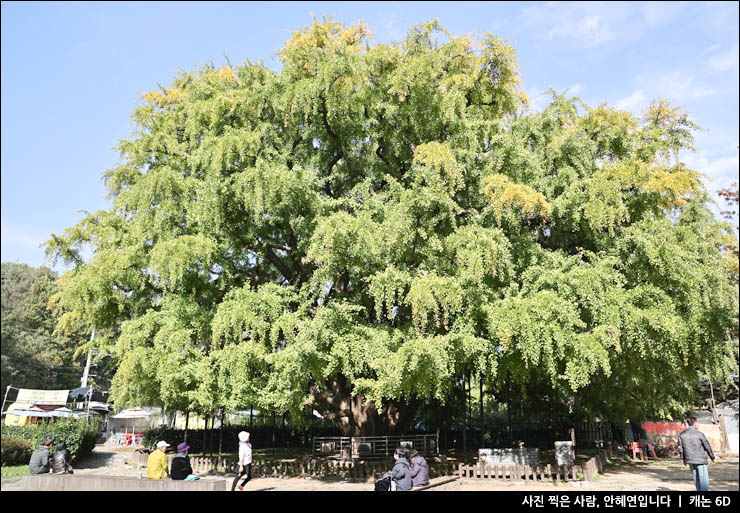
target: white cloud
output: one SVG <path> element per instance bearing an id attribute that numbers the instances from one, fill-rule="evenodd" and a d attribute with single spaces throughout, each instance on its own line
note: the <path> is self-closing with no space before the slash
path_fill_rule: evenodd
<path id="1" fill-rule="evenodd" d="M 549 2 L 545 4 L 538 4 L 522 9 L 523 22 L 531 32 L 547 40 L 562 39 L 569 39 L 584 47 L 594 47 L 613 41 L 637 40 L 642 34 L 673 21 L 680 15 L 687 2 L 665 4 L 661 2 L 634 3 L 626 2 Z"/>
<path id="2" fill-rule="evenodd" d="M 642 8 L 643 20 L 648 27 L 653 28 L 669 23 L 674 20 L 680 15 L 683 8 L 688 6 L 689 2 L 670 2 L 672 3 L 651 1 L 642 4 Z"/>
<path id="3" fill-rule="evenodd" d="M 29 230 L 22 227 L 18 227 L 7 224 L 5 220 L 0 220 L 0 240 L 3 246 L 14 246 L 26 249 L 39 250 L 39 246 L 46 241 L 49 237 L 40 236 L 32 234 Z"/>
<path id="4" fill-rule="evenodd" d="M 671 73 L 659 75 L 638 75 L 634 81 L 644 89 L 648 89 L 652 92 L 654 96 L 665 98 L 669 100 L 679 100 L 696 99 L 714 95 L 716 94 L 716 90 L 695 84 L 695 76 L 685 74 L 679 70 Z"/>
<path id="5" fill-rule="evenodd" d="M 540 89 L 536 87 L 531 87 L 524 92 L 530 101 L 530 111 L 535 112 L 541 112 L 551 103 L 551 97 L 547 90 L 548 89 Z"/>
<path id="6" fill-rule="evenodd" d="M 732 48 L 725 52 L 716 54 L 709 59 L 709 63 L 712 68 L 719 71 L 726 71 L 732 69 L 737 70 L 739 57 L 737 42 Z"/>
<path id="7" fill-rule="evenodd" d="M 690 168 L 705 174 L 711 181 L 710 189 L 726 187 L 731 182 L 738 179 L 738 169 L 740 169 L 740 159 L 736 156 L 723 156 L 711 160 L 700 153 L 688 153 L 682 159 Z"/>
<path id="8" fill-rule="evenodd" d="M 567 89 L 567 94 L 570 96 L 576 96 L 582 92 L 584 88 L 579 84 L 574 84 L 574 85 Z"/>
<path id="9" fill-rule="evenodd" d="M 643 90 L 641 89 L 636 91 L 631 95 L 616 102 L 615 109 L 627 111 L 633 114 L 638 115 L 647 107 L 648 99 Z"/>
<path id="10" fill-rule="evenodd" d="M 546 4 L 538 4 L 522 9 L 523 22 L 533 34 L 540 34 L 541 39 L 552 40 L 558 38 L 573 39 L 586 46 L 595 46 L 614 39 L 618 35 L 609 21 L 609 10 L 604 10 L 603 4 L 595 3 L 586 3 L 578 4 L 551 2 Z"/>

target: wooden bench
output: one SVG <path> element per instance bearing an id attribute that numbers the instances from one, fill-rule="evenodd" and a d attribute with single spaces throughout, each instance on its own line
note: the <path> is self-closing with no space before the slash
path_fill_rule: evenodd
<path id="1" fill-rule="evenodd" d="M 225 491 L 225 480 L 209 480 L 183 481 L 167 479 L 157 480 L 144 478 L 86 474 L 82 475 L 64 475 L 42 474 L 40 475 L 25 475 L 22 479 L 22 489 L 30 491 L 177 491 Z"/>

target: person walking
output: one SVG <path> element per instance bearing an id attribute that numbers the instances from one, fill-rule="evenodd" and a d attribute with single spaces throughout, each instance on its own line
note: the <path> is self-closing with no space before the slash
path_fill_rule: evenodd
<path id="1" fill-rule="evenodd" d="M 251 478 L 252 456 L 252 447 L 249 441 L 250 437 L 250 433 L 242 431 L 238 434 L 239 442 L 239 460 L 235 470 L 237 474 L 232 484 L 231 491 L 235 491 L 238 480 L 243 476 L 247 475 L 238 487 L 240 491 L 244 491 L 244 486 Z"/>
<path id="2" fill-rule="evenodd" d="M 69 450 L 66 448 L 66 444 L 64 441 L 60 441 L 57 445 L 52 458 L 52 473 L 59 474 L 73 473 L 72 467 L 70 463 L 71 457 Z"/>
<path id="3" fill-rule="evenodd" d="M 696 419 L 692 417 L 687 420 L 689 427 L 679 434 L 678 448 L 683 461 L 684 465 L 689 465 L 693 474 L 695 485 L 697 491 L 709 491 L 709 482 L 707 454 L 714 463 L 715 456 L 709 443 L 705 435 L 695 427 Z"/>
<path id="4" fill-rule="evenodd" d="M 189 446 L 184 442 L 177 445 L 177 454 L 172 458 L 170 475 L 173 480 L 184 480 L 193 474 L 192 468 L 187 451 L 189 450 Z"/>
<path id="5" fill-rule="evenodd" d="M 425 458 L 415 450 L 410 451 L 410 473 L 412 480 L 412 484 L 414 488 L 429 485 L 429 473 L 428 464 Z"/>
<path id="6" fill-rule="evenodd" d="M 32 453 L 29 463 L 29 469 L 31 474 L 42 474 L 50 472 L 49 452 L 53 445 L 53 440 L 49 439 L 46 439 L 41 446 Z"/>
<path id="7" fill-rule="evenodd" d="M 394 453 L 395 464 L 391 474 L 392 483 L 395 483 L 395 491 L 410 491 L 412 488 L 412 481 L 409 462 L 407 458 L 407 454 L 404 449 L 398 448 Z"/>
<path id="8" fill-rule="evenodd" d="M 161 441 L 156 444 L 156 450 L 149 455 L 147 462 L 147 475 L 149 479 L 166 479 L 168 476 L 168 470 L 167 459 L 165 454 L 166 450 L 170 445 L 163 441 Z"/>

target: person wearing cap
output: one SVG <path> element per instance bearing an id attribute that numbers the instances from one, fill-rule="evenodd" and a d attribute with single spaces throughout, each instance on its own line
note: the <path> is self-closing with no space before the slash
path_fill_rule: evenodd
<path id="1" fill-rule="evenodd" d="M 166 479 L 168 476 L 168 472 L 167 459 L 165 454 L 166 450 L 170 445 L 164 441 L 161 441 L 156 444 L 157 449 L 150 454 L 147 461 L 147 475 L 149 479 Z"/>
<path id="2" fill-rule="evenodd" d="M 177 453 L 173 458 L 171 464 L 171 470 L 170 475 L 173 480 L 184 480 L 193 474 L 192 467 L 187 453 L 189 446 L 184 442 L 177 445 Z"/>
<path id="3" fill-rule="evenodd" d="M 238 436 L 240 442 L 239 447 L 239 460 L 235 470 L 237 474 L 232 484 L 231 491 L 235 491 L 239 478 L 245 475 L 246 476 L 239 487 L 240 492 L 244 490 L 244 486 L 251 478 L 252 448 L 251 444 L 249 443 L 250 433 L 243 431 L 241 431 Z"/>
<path id="4" fill-rule="evenodd" d="M 50 450 L 53 445 L 53 440 L 47 438 L 40 447 L 33 452 L 29 462 L 29 469 L 31 474 L 40 474 L 49 473 L 51 468 L 49 458 Z"/>

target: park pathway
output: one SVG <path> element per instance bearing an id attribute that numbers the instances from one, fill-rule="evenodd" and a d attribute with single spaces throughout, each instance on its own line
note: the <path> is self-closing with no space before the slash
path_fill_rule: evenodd
<path id="1" fill-rule="evenodd" d="M 567 491 L 691 491 L 695 489 L 690 470 L 678 459 L 660 459 L 647 462 L 620 463 L 610 466 L 594 482 L 548 483 L 529 483 L 463 479 L 429 489 L 428 491 L 546 491 L 552 492 Z M 251 480 L 245 487 L 245 491 L 373 491 L 373 480 L 345 480 L 338 478 L 313 479 L 295 478 L 257 478 Z M 133 462 L 133 448 L 117 448 L 98 445 L 90 457 L 76 465 L 75 474 L 86 474 L 137 477 L 142 473 L 145 479 L 146 468 L 139 469 Z M 739 487 L 738 457 L 719 459 L 709 467 L 710 491 L 737 491 Z M 21 477 L 2 480 L 2 491 L 21 490 Z M 230 490 L 233 476 L 213 476 L 200 477 L 209 480 L 225 480 L 226 489 Z"/>

